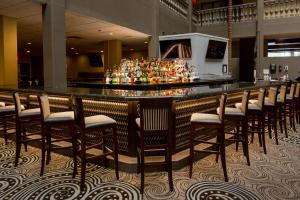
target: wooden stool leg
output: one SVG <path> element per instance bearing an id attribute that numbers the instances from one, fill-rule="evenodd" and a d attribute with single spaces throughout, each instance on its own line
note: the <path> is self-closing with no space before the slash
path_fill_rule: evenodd
<path id="1" fill-rule="evenodd" d="M 228 182 L 228 177 L 227 172 L 226 161 L 225 146 L 224 130 L 225 129 L 220 129 L 219 131 L 218 129 L 218 134 L 220 138 L 220 148 L 221 160 L 224 176 L 225 183 L 226 182 Z"/>
<path id="2" fill-rule="evenodd" d="M 292 104 L 292 118 L 293 130 L 296 131 L 295 122 L 295 102 L 293 99 Z"/>
<path id="3" fill-rule="evenodd" d="M 44 132 L 46 132 L 45 127 L 42 127 L 42 131 L 41 148 L 42 153 L 41 164 L 40 176 L 43 176 L 44 172 L 45 163 L 46 145 L 46 136 L 45 138 L 46 133 Z"/>
<path id="4" fill-rule="evenodd" d="M 169 146 L 167 150 L 168 159 L 167 162 L 168 169 L 168 173 L 169 187 L 170 191 L 173 191 L 174 189 L 173 185 L 172 170 L 172 158 L 171 147 Z"/>
<path id="5" fill-rule="evenodd" d="M 273 129 L 275 137 L 276 144 L 278 145 L 278 140 L 277 125 L 277 112 L 274 112 L 273 115 Z"/>
<path id="6" fill-rule="evenodd" d="M 271 114 L 269 110 L 267 116 L 268 114 L 267 124 L 268 122 L 267 126 L 268 124 L 268 130 L 269 138 L 272 139 L 271 125 Z"/>
<path id="7" fill-rule="evenodd" d="M 254 115 L 250 118 L 252 118 L 251 121 L 251 141 L 249 142 L 253 143 L 254 139 L 254 131 L 255 129 L 254 128 L 255 124 Z"/>
<path id="8" fill-rule="evenodd" d="M 84 190 L 85 186 L 85 180 L 86 164 L 86 143 L 85 134 L 84 132 L 80 132 L 81 144 L 81 176 L 80 189 L 81 191 Z"/>
<path id="9" fill-rule="evenodd" d="M 266 146 L 265 135 L 265 125 L 264 114 L 262 114 L 259 118 L 259 134 L 261 135 L 263 148 L 265 154 L 267 154 Z"/>
<path id="10" fill-rule="evenodd" d="M 244 121 L 242 127 L 243 143 L 244 155 L 245 155 L 247 159 L 247 163 L 249 167 L 250 165 L 249 151 L 248 144 L 248 126 L 247 121 L 248 120 Z"/>
<path id="11" fill-rule="evenodd" d="M 239 139 L 240 135 L 239 137 L 240 133 L 239 134 L 240 130 L 240 126 L 238 126 L 240 125 L 236 126 L 236 135 L 234 136 L 236 140 L 236 151 L 238 151 L 239 141 L 240 137 Z"/>
<path id="12" fill-rule="evenodd" d="M 283 133 L 283 123 L 282 125 L 283 117 L 281 105 L 278 109 L 278 117 L 280 129 L 281 133 Z"/>
<path id="13" fill-rule="evenodd" d="M 20 155 L 21 147 L 21 128 L 19 123 L 16 123 L 16 148 L 15 163 L 15 167 L 17 167 Z"/>
<path id="14" fill-rule="evenodd" d="M 118 159 L 118 146 L 117 135 L 116 126 L 114 126 L 112 132 L 113 130 L 113 146 L 114 156 L 115 168 L 116 178 L 119 179 L 119 174 Z"/>
<path id="15" fill-rule="evenodd" d="M 254 115 L 256 120 L 254 121 L 257 121 L 257 125 L 255 125 L 257 134 L 258 134 L 259 144 L 261 148 L 263 145 L 261 133 L 261 121 L 260 123 L 261 117 L 260 119 L 259 115 L 256 114 Z"/>
<path id="16" fill-rule="evenodd" d="M 140 165 L 141 173 L 141 187 L 140 191 L 142 195 L 144 192 L 144 172 L 145 168 L 144 163 L 144 149 L 145 148 L 141 147 L 141 167 Z M 142 144 L 141 144 L 142 146 L 144 145 Z"/>
<path id="17" fill-rule="evenodd" d="M 47 165 L 50 163 L 51 159 L 51 132 L 48 130 L 47 129 L 46 136 L 46 142 L 47 146 L 46 151 L 47 151 L 46 164 Z"/>
<path id="18" fill-rule="evenodd" d="M 106 137 L 104 137 L 102 138 L 103 142 L 102 148 L 103 154 L 105 154 L 107 153 L 106 144 Z M 108 167 L 107 157 L 108 156 L 104 155 L 103 160 L 105 169 L 106 168 Z M 104 131 L 103 129 L 103 135 L 106 135 L 107 134 L 105 129 Z"/>
<path id="19" fill-rule="evenodd" d="M 74 179 L 77 173 L 77 169 L 78 165 L 77 160 L 77 136 L 76 131 L 74 127 L 74 124 L 70 124 L 72 125 L 69 125 L 69 135 L 71 135 L 72 139 L 72 144 L 73 158 L 74 166 L 72 178 L 73 177 Z"/>
<path id="20" fill-rule="evenodd" d="M 26 140 L 27 138 L 26 133 L 26 129 L 24 125 L 23 124 L 22 131 L 22 139 L 24 144 L 25 152 L 27 152 L 27 144 Z"/>
<path id="21" fill-rule="evenodd" d="M 255 114 L 251 115 L 253 116 L 249 116 L 252 118 L 251 121 L 251 143 L 253 143 L 254 138 L 255 124 Z"/>
<path id="22" fill-rule="evenodd" d="M 286 112 L 286 104 L 284 104 L 283 109 L 283 120 L 284 130 L 286 137 L 288 136 L 287 131 L 287 122 L 286 117 L 287 119 Z"/>
<path id="23" fill-rule="evenodd" d="M 221 147 L 220 145 L 216 145 L 216 149 L 217 147 L 216 151 L 219 152 L 219 153 L 216 154 L 216 163 L 218 163 L 219 157 Z M 220 135 L 218 130 L 217 129 L 216 142 L 217 144 L 221 144 L 220 140 L 221 141 Z"/>
<path id="24" fill-rule="evenodd" d="M 189 176 L 191 179 L 192 175 L 193 166 L 194 150 L 194 140 L 195 128 L 192 124 L 191 126 L 192 130 L 190 134 L 190 148 L 189 163 Z"/>

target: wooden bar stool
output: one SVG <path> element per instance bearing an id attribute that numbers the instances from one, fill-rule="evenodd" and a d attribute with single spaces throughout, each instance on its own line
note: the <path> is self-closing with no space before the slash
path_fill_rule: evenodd
<path id="1" fill-rule="evenodd" d="M 278 144 L 277 129 L 277 98 L 278 88 L 276 87 L 271 87 L 268 91 L 268 96 L 269 97 L 265 98 L 264 106 L 265 110 L 265 126 L 267 125 L 268 127 L 268 131 L 269 137 L 271 140 L 272 136 L 272 127 L 274 132 L 276 143 L 277 144 Z M 248 101 L 252 104 L 257 104 L 258 101 L 256 100 L 250 100 Z"/>
<path id="2" fill-rule="evenodd" d="M 283 85 L 280 87 L 280 91 L 278 96 L 277 97 L 277 103 L 278 119 L 281 132 L 282 134 L 283 132 L 283 125 L 284 127 L 284 131 L 287 138 L 288 136 L 287 132 L 286 115 L 286 95 L 287 89 L 285 85 Z"/>
<path id="3" fill-rule="evenodd" d="M 136 119 L 138 142 L 137 147 L 138 171 L 141 172 L 141 188 L 140 190 L 142 194 L 144 190 L 144 178 L 145 166 L 163 165 L 168 173 L 169 185 L 170 191 L 173 191 L 172 168 L 172 148 L 173 120 L 174 120 L 172 108 L 173 106 L 173 102 L 172 98 L 162 98 L 148 99 L 140 99 L 139 106 L 140 104 L 140 118 Z M 149 155 L 154 156 L 159 156 L 164 155 L 166 161 L 162 163 L 145 163 L 145 156 Z"/>
<path id="4" fill-rule="evenodd" d="M 294 99 L 295 97 L 295 111 L 296 121 L 299 125 L 300 123 L 300 83 L 297 83 L 295 95 Z"/>
<path id="5" fill-rule="evenodd" d="M 225 119 L 226 121 L 225 126 L 227 123 L 236 127 L 236 132 L 227 132 L 227 134 L 231 134 L 234 135 L 234 139 L 229 139 L 227 140 L 232 140 L 236 142 L 237 145 L 239 143 L 237 142 L 242 142 L 244 156 L 246 156 L 247 164 L 250 166 L 249 150 L 248 145 L 248 105 L 249 101 L 250 91 L 244 91 L 243 93 L 242 100 L 242 104 L 241 109 L 237 108 L 229 107 L 225 107 Z M 216 113 L 220 113 L 220 108 L 218 108 Z M 241 134 L 240 131 L 240 127 L 241 129 Z"/>
<path id="6" fill-rule="evenodd" d="M 8 143 L 8 137 L 10 134 L 14 134 L 16 132 L 8 132 L 8 127 L 7 123 L 8 119 L 14 120 L 13 119 L 15 116 L 15 106 L 13 105 L 7 105 L 3 102 L 1 102 L 0 107 L 0 119 L 2 122 L 2 131 L 1 135 L 3 135 L 5 141 L 5 145 L 9 144 Z M 23 110 L 25 109 L 23 105 L 21 105 L 21 109 Z"/>
<path id="7" fill-rule="evenodd" d="M 190 141 L 190 145 L 189 166 L 190 164 L 189 172 L 189 176 L 191 179 L 192 175 L 193 163 L 194 157 L 194 153 L 201 152 L 217 154 L 217 158 L 216 161 L 218 161 L 218 155 L 221 154 L 221 159 L 224 176 L 225 181 L 227 182 L 228 178 L 226 166 L 225 147 L 224 121 L 225 103 L 226 105 L 227 95 L 223 93 L 220 100 L 220 110 L 219 114 L 197 113 L 193 113 L 191 117 L 191 126 Z M 216 142 L 207 142 L 209 141 L 199 139 L 200 134 L 199 133 L 199 128 L 217 129 Z M 201 143 L 210 144 L 218 150 L 195 150 L 193 146 Z"/>
<path id="8" fill-rule="evenodd" d="M 40 135 L 40 131 L 37 132 L 27 133 L 27 128 L 30 127 L 40 125 L 41 117 L 41 113 L 39 108 L 28 109 L 24 110 L 21 104 L 21 101 L 18 93 L 14 91 L 13 96 L 15 107 L 16 130 L 16 149 L 15 166 L 17 166 L 20 155 L 21 148 L 21 144 L 23 143 L 25 147 L 25 151 L 27 152 L 27 143 L 31 141 L 41 140 L 41 138 L 35 139 L 31 139 L 27 137 L 35 135 Z"/>
<path id="9" fill-rule="evenodd" d="M 52 147 L 52 143 L 63 141 L 72 141 L 73 159 L 74 163 L 73 178 L 74 178 L 77 171 L 77 157 L 76 159 L 77 151 L 77 147 L 75 127 L 74 116 L 74 111 L 70 111 L 53 113 L 50 112 L 50 106 L 47 94 L 42 96 L 38 96 L 38 99 L 41 111 L 42 125 L 42 153 L 41 168 L 40 175 L 42 176 L 44 173 L 45 159 L 46 159 L 46 164 L 49 164 L 51 157 L 50 152 L 51 154 L 51 149 L 61 149 L 70 148 L 70 146 L 64 146 Z M 68 127 L 68 137 L 63 136 L 62 138 L 52 139 L 51 135 L 51 128 L 58 128 L 61 127 Z M 47 152 L 47 160 L 46 157 L 46 150 Z"/>
<path id="10" fill-rule="evenodd" d="M 106 160 L 108 155 L 112 155 L 114 158 L 115 167 L 115 171 L 117 179 L 119 179 L 118 160 L 117 132 L 116 131 L 116 121 L 108 116 L 103 115 L 99 115 L 84 117 L 84 112 L 82 99 L 78 97 L 73 99 L 74 104 L 75 118 L 76 127 L 79 131 L 78 141 L 80 142 L 80 149 L 77 154 L 81 157 L 81 182 L 80 189 L 83 190 L 85 186 L 85 178 L 86 164 L 89 159 L 93 159 L 97 157 L 103 157 L 106 166 Z M 101 155 L 95 156 L 91 156 L 87 157 L 87 150 L 97 147 L 102 147 L 103 151 Z M 112 148 L 110 147 L 108 141 L 112 141 Z M 100 140 L 101 142 L 96 144 L 94 142 Z M 91 138 L 93 141 L 89 140 L 88 142 L 87 138 Z M 91 134 L 91 132 L 96 132 L 96 134 Z M 89 133 L 92 137 L 88 137 Z"/>
<path id="11" fill-rule="evenodd" d="M 251 124 L 251 126 L 249 126 L 249 128 L 248 132 L 251 133 L 251 143 L 253 143 L 254 136 L 254 132 L 258 134 L 259 143 L 261 147 L 262 145 L 265 155 L 267 152 L 266 148 L 265 135 L 264 129 L 265 117 L 265 112 L 264 105 L 266 93 L 266 89 L 262 88 L 261 88 L 258 95 L 257 104 L 253 104 L 249 103 L 248 106 L 248 119 Z M 236 108 L 242 109 L 242 103 L 237 103 L 235 104 Z"/>
<path id="12" fill-rule="evenodd" d="M 290 93 L 287 95 L 286 100 L 286 108 L 285 106 L 287 115 L 289 117 L 290 127 L 292 130 L 296 131 L 295 122 L 295 102 L 296 104 L 294 97 L 296 89 L 295 84 L 293 83 L 290 88 Z"/>

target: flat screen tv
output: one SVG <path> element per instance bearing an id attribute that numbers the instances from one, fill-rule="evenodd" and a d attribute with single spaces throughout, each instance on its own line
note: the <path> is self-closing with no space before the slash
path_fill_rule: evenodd
<path id="1" fill-rule="evenodd" d="M 186 58 L 191 58 L 192 56 L 191 44 L 191 40 L 189 39 L 177 39 L 175 40 L 166 40 L 160 41 L 160 48 L 161 58 L 163 59 L 167 59 Z"/>
<path id="2" fill-rule="evenodd" d="M 91 54 L 88 56 L 89 60 L 90 66 L 95 67 L 103 67 L 103 64 L 102 59 L 100 54 Z"/>
<path id="3" fill-rule="evenodd" d="M 223 41 L 209 40 L 206 56 L 207 59 L 223 59 L 225 54 L 227 44 L 228 43 Z"/>

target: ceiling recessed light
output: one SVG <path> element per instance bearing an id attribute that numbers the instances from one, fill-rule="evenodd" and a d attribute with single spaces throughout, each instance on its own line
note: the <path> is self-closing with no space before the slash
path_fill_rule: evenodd
<path id="1" fill-rule="evenodd" d="M 146 44 L 148 44 L 148 41 L 143 42 Z"/>
<path id="2" fill-rule="evenodd" d="M 32 51 L 28 50 L 25 52 L 29 53 Z"/>
<path id="3" fill-rule="evenodd" d="M 29 45 L 33 44 L 31 42 L 27 42 L 28 46 Z"/>
<path id="4" fill-rule="evenodd" d="M 112 31 L 111 33 L 110 31 L 109 35 L 113 35 Z"/>

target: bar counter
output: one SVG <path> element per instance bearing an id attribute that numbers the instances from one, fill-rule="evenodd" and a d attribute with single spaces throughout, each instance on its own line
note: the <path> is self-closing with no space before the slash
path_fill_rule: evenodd
<path id="1" fill-rule="evenodd" d="M 193 112 L 214 112 L 217 106 L 216 101 L 221 93 L 228 93 L 228 98 L 227 105 L 232 105 L 237 102 L 240 102 L 243 90 L 251 90 L 251 96 L 254 97 L 257 95 L 258 88 L 264 87 L 277 86 L 282 83 L 276 82 L 272 83 L 263 81 L 255 83 L 239 83 L 216 85 L 206 85 L 160 90 L 134 90 L 112 89 L 81 88 L 69 87 L 64 89 L 38 88 L 20 88 L 9 86 L 0 86 L 0 101 L 13 103 L 11 92 L 18 91 L 21 96 L 22 103 L 27 106 L 32 108 L 38 106 L 37 95 L 43 93 L 48 93 L 52 111 L 61 111 L 70 110 L 72 107 L 70 99 L 71 96 L 79 96 L 83 98 L 85 112 L 86 116 L 101 114 L 114 118 L 117 122 L 118 144 L 120 153 L 127 156 L 135 156 L 136 148 L 135 118 L 139 116 L 139 112 L 138 99 L 144 98 L 172 97 L 174 100 L 174 114 L 175 118 L 174 135 L 174 153 L 178 152 L 187 148 L 189 139 L 190 123 L 190 117 Z"/>
<path id="2" fill-rule="evenodd" d="M 233 83 L 233 79 L 229 78 L 216 76 L 211 76 L 213 77 L 208 77 L 204 79 L 201 79 L 189 82 L 168 82 L 146 83 L 106 83 L 102 81 L 77 82 L 79 81 L 72 82 L 73 87 L 93 88 L 106 89 L 115 89 L 136 90 L 157 90 L 168 89 L 186 87 L 190 87 L 202 85 L 216 85 Z"/>

